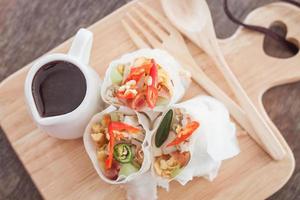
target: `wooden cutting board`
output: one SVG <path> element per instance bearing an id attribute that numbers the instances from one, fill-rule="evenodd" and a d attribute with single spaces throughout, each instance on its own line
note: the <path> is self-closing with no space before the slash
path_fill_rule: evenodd
<path id="1" fill-rule="evenodd" d="M 125 199 L 125 191 L 119 186 L 108 185 L 99 178 L 85 152 L 81 139 L 65 141 L 52 138 L 36 127 L 29 116 L 24 102 L 23 87 L 26 74 L 30 66 L 30 64 L 2 82 L 0 86 L 0 123 L 8 138 L 42 195 L 47 199 Z M 171 184 L 169 193 L 159 188 L 159 199 L 265 199 L 284 185 L 292 174 L 294 167 L 294 159 L 291 150 L 281 135 L 277 136 L 287 151 L 287 156 L 283 160 L 275 162 L 247 135 L 239 128 L 238 135 L 241 152 L 238 156 L 223 163 L 218 177 L 212 183 L 200 178 L 196 178 L 184 187 L 175 182 Z M 263 41 L 263 36 L 240 28 L 231 38 L 220 41 L 221 46 L 230 65 L 253 101 L 268 122 L 272 123 L 267 116 L 262 104 L 262 96 L 265 91 L 273 86 L 300 80 L 300 58 L 299 54 L 291 58 L 281 59 L 270 57 L 265 54 L 262 47 Z M 136 48 L 122 27 L 120 20 L 126 11 L 137 2 L 137 0 L 128 4 L 89 28 L 94 34 L 94 44 L 91 57 L 91 66 L 96 69 L 102 79 L 109 62 L 125 53 L 136 50 Z M 283 3 L 274 3 L 258 9 L 254 11 L 247 17 L 246 22 L 262 25 L 267 27 L 275 21 L 279 20 L 287 26 L 288 32 L 288 37 L 300 41 L 300 29 L 298 25 L 300 18 L 299 9 Z M 232 96 L 224 80 L 211 61 L 202 51 L 187 41 L 191 52 L 199 64 L 207 73 L 217 83 Z M 199 86 L 193 83 L 185 99 L 205 93 Z M 66 52 L 70 46 L 71 39 L 51 51 L 52 52 Z M 158 0 L 152 0 L 150 5 L 162 11 Z M 143 0 L 149 4 L 151 0 Z"/>

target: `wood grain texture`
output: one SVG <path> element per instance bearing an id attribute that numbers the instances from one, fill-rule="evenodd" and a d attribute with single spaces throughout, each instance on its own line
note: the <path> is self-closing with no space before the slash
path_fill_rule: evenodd
<path id="1" fill-rule="evenodd" d="M 24 97 L 16 98 L 16 94 L 23 94 L 23 83 L 28 66 L 1 83 L 1 112 L 0 117 L 2 126 L 15 149 L 43 195 L 49 199 L 80 199 L 85 197 L 89 199 L 110 197 L 114 199 L 122 199 L 125 193 L 117 187 L 107 185 L 100 181 L 87 158 L 83 148 L 81 140 L 64 141 L 49 137 L 44 133 L 36 128 L 26 111 L 24 103 Z M 293 159 L 290 153 L 280 162 L 272 161 L 248 136 L 240 134 L 239 140 L 242 151 L 240 155 L 224 163 L 219 177 L 212 184 L 202 179 L 196 179 L 186 187 L 181 187 L 175 183 L 171 183 L 174 192 L 170 193 L 160 190 L 159 195 L 162 199 L 173 199 L 192 198 L 195 194 L 204 199 L 222 199 L 224 195 L 231 199 L 252 199 L 254 194 L 257 199 L 264 198 L 278 190 L 287 180 L 293 168 Z M 258 108 L 260 106 L 259 95 L 264 89 L 273 85 L 275 81 L 288 81 L 295 76 L 298 80 L 300 75 L 295 66 L 295 61 L 286 66 L 288 71 L 279 67 L 283 61 L 269 58 L 256 46 L 262 45 L 262 37 L 243 30 L 234 37 L 222 42 L 223 50 L 233 70 L 237 75 Z M 120 21 L 127 9 L 123 8 L 108 18 L 93 25 L 90 30 L 94 32 L 94 44 L 91 59 L 91 64 L 102 77 L 107 66 L 111 60 L 125 53 L 136 49 L 121 25 Z M 212 79 L 226 91 L 229 91 L 222 76 L 214 67 L 208 58 L 200 49 L 196 48 L 189 42 L 193 55 Z M 274 9 L 277 17 L 283 14 L 294 11 L 288 7 L 282 7 L 274 5 L 263 10 L 268 13 Z M 186 99 L 204 92 L 199 86 L 194 83 L 190 88 Z M 264 23 L 271 23 L 272 18 L 266 19 L 263 12 L 256 11 L 258 17 L 249 17 L 250 22 L 263 20 Z M 66 52 L 70 45 L 70 40 L 53 50 L 57 52 Z M 289 149 L 281 136 L 277 136 L 289 153 Z M 300 16 L 293 12 L 291 20 Z M 260 59 L 251 59 L 255 52 Z M 292 26 L 294 22 L 286 18 L 288 24 Z M 257 60 L 266 63 L 258 67 Z M 152 3 L 159 10 L 158 1 Z M 298 35 L 298 29 L 293 28 L 294 34 Z M 262 79 L 266 74 L 273 75 L 267 78 Z M 182 190 L 189 190 L 189 193 L 179 192 Z M 236 51 L 241 52 L 236 58 Z M 273 68 L 265 68 L 271 64 Z M 248 62 L 244 63 L 245 58 L 248 58 Z M 248 50 L 242 52 L 239 48 Z M 105 188 L 100 193 L 99 188 Z M 251 69 L 252 65 L 257 67 Z M 252 76 L 256 77 L 254 82 Z M 246 68 L 248 73 L 244 73 Z M 258 176 L 260 180 L 256 181 Z"/>
<path id="2" fill-rule="evenodd" d="M 0 42 L 1 62 L 0 73 L 2 77 L 6 77 L 13 71 L 37 57 L 58 44 L 73 34 L 80 26 L 79 24 L 89 25 L 122 4 L 122 1 L 97 1 L 97 3 L 91 1 L 61 1 L 53 7 L 49 5 L 52 1 L 43 1 L 42 3 L 38 1 L 12 1 L 0 0 L 0 22 L 1 38 Z M 270 115 L 278 127 L 285 135 L 293 149 L 296 157 L 299 156 L 299 145 L 296 141 L 300 130 L 299 104 L 296 100 L 300 95 L 299 89 L 300 85 L 297 83 L 287 86 L 281 86 L 268 92 L 265 96 L 265 104 Z M 34 195 L 32 187 L 26 187 L 30 181 L 28 178 L 24 181 L 25 173 L 17 162 L 15 157 L 12 158 L 13 153 L 6 141 L 5 137 L 1 133 L 1 162 L 1 180 L 1 194 L 0 198 L 17 199 L 39 199 L 38 195 Z M 220 1 L 219 0 L 208 1 L 212 9 L 215 22 L 217 22 L 217 32 L 219 36 L 227 36 L 234 31 L 234 27 L 230 24 L 220 11 Z M 290 183 L 285 188 L 271 198 L 273 199 L 296 199 L 299 195 L 299 167 Z M 245 16 L 250 9 L 260 4 L 270 2 L 270 1 L 232 1 L 231 8 L 237 16 Z M 62 20 L 49 20 L 49 17 Z M 81 6 L 83 2 L 87 2 L 86 6 Z M 16 59 L 14 55 L 21 55 Z M 58 9 L 63 7 L 63 12 Z M 46 11 L 51 7 L 51 12 Z M 83 18 L 81 13 L 85 13 Z M 48 21 L 51 21 L 50 27 Z M 69 5 L 64 7 L 63 4 Z M 246 10 L 245 8 L 250 5 Z M 60 34 L 57 34 L 58 30 Z"/>

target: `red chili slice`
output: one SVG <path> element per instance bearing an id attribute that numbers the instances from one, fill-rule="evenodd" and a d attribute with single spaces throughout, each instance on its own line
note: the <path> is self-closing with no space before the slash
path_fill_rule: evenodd
<path id="1" fill-rule="evenodd" d="M 177 137 L 171 142 L 167 145 L 167 147 L 174 146 L 179 144 L 184 141 L 192 135 L 193 133 L 200 125 L 198 122 L 194 121 L 193 121 L 189 123 L 188 123 L 184 129 L 183 131 L 182 129 L 182 131 L 178 133 Z"/>
<path id="2" fill-rule="evenodd" d="M 145 66 L 141 66 L 139 67 L 132 67 L 128 76 L 125 81 L 125 83 L 131 80 L 135 80 L 137 83 L 145 73 Z"/>
<path id="3" fill-rule="evenodd" d="M 155 59 L 151 59 L 152 67 L 151 65 L 150 74 L 151 79 L 152 77 L 152 82 L 151 86 L 155 88 L 157 87 L 158 77 L 158 69 L 157 65 L 154 60 Z"/>
<path id="4" fill-rule="evenodd" d="M 140 129 L 136 127 L 130 125 L 122 122 L 111 122 L 110 125 L 110 129 L 120 131 L 128 131 L 130 133 L 136 133 L 140 132 Z"/>
<path id="5" fill-rule="evenodd" d="M 122 99 L 126 99 L 126 100 L 135 98 L 135 94 L 134 94 L 130 92 L 125 95 L 125 92 L 119 92 L 119 90 L 116 94 L 117 97 Z"/>
<path id="6" fill-rule="evenodd" d="M 136 110 L 140 110 L 142 108 L 146 105 L 146 97 L 144 93 L 139 93 L 133 100 L 131 104 L 132 109 Z"/>
<path id="7" fill-rule="evenodd" d="M 150 76 L 152 81 L 151 85 L 148 85 L 147 88 L 147 93 L 146 97 L 147 103 L 150 108 L 154 108 L 156 104 L 158 97 L 157 83 L 158 79 L 158 69 L 157 65 L 154 60 L 155 59 L 151 59 L 152 66 L 151 67 L 150 72 Z"/>
<path id="8" fill-rule="evenodd" d="M 109 153 L 108 157 L 105 162 L 106 169 L 110 169 L 112 165 L 113 156 L 114 140 L 115 138 L 114 137 L 112 124 L 111 122 L 108 126 L 108 132 L 110 137 L 109 140 Z"/>

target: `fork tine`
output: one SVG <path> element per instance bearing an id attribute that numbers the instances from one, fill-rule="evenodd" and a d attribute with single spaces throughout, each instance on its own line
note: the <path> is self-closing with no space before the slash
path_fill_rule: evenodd
<path id="1" fill-rule="evenodd" d="M 137 21 L 131 14 L 127 13 L 128 17 L 132 22 L 143 34 L 151 45 L 152 47 L 157 48 L 161 48 L 162 44 L 161 46 L 160 40 L 159 42 L 154 36 L 149 33 L 150 32 L 146 30 L 146 28 L 141 25 L 140 22 Z"/>
<path id="2" fill-rule="evenodd" d="M 148 44 L 141 38 L 125 20 L 120 21 L 122 22 L 123 26 L 129 35 L 132 40 L 138 48 L 150 48 Z"/>
<path id="3" fill-rule="evenodd" d="M 147 26 L 153 30 L 154 30 L 155 34 L 162 40 L 166 38 L 168 35 L 163 29 L 156 24 L 155 24 L 153 20 L 150 20 L 143 14 L 137 9 L 135 8 L 133 8 L 133 12 L 140 17 L 140 18 Z"/>
<path id="4" fill-rule="evenodd" d="M 149 6 L 144 3 L 140 2 L 138 2 L 138 5 L 141 7 L 151 16 L 166 29 L 169 33 L 174 32 L 175 28 L 171 26 L 167 19 L 155 10 Z"/>

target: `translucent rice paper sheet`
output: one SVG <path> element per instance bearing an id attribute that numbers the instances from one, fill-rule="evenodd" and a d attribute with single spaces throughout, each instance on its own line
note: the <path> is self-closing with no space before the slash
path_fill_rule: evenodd
<path id="1" fill-rule="evenodd" d="M 172 106 L 169 108 L 184 108 L 189 115 L 191 115 L 192 119 L 200 122 L 200 127 L 195 131 L 191 137 L 189 145 L 189 150 L 191 154 L 191 159 L 185 168 L 173 179 L 184 185 L 195 177 L 203 177 L 211 181 L 217 176 L 222 161 L 237 155 L 240 152 L 236 135 L 236 129 L 235 124 L 230 121 L 230 117 L 228 112 L 224 105 L 212 97 L 204 96 L 198 96 L 190 100 Z M 152 165 L 151 170 L 153 175 L 156 179 L 158 185 L 168 190 L 170 180 L 165 179 L 157 176 Z M 155 124 L 155 131 L 163 118 L 162 117 Z M 152 154 L 156 147 L 154 143 L 152 145 Z M 154 163 L 154 156 L 152 155 L 152 163 Z"/>
<path id="2" fill-rule="evenodd" d="M 132 63 L 135 59 L 140 57 L 153 58 L 168 74 L 172 82 L 172 88 L 173 94 L 171 99 L 168 105 L 160 106 L 156 106 L 154 109 L 146 108 L 140 111 L 146 112 L 150 115 L 151 113 L 147 111 L 164 111 L 166 107 L 175 103 L 179 101 L 183 96 L 191 81 L 190 78 L 190 73 L 183 69 L 177 61 L 170 55 L 165 51 L 158 49 L 143 49 L 130 53 L 124 55 L 120 58 L 111 62 L 105 74 L 105 77 L 101 89 L 101 95 L 104 101 L 109 104 L 116 106 L 120 106 L 120 103 L 119 103 L 107 95 L 107 90 L 112 84 L 111 78 L 110 76 L 112 69 L 116 68 L 119 64 L 123 64 Z"/>
<path id="3" fill-rule="evenodd" d="M 113 106 L 110 106 L 103 111 L 95 115 L 91 120 L 87 126 L 83 137 L 84 145 L 90 159 L 92 163 L 100 178 L 104 181 L 110 184 L 123 184 L 127 183 L 134 184 L 135 180 L 140 180 L 139 177 L 143 174 L 149 170 L 151 164 L 150 153 L 150 141 L 151 137 L 149 129 L 147 125 L 148 122 L 143 121 L 147 118 L 143 118 L 143 119 L 138 116 L 138 120 L 141 125 L 142 125 L 146 132 L 145 134 L 145 138 L 143 142 L 142 147 L 144 154 L 144 159 L 141 167 L 139 171 L 130 175 L 123 180 L 111 180 L 105 177 L 100 168 L 98 160 L 97 161 L 96 147 L 90 135 L 91 128 L 94 123 L 99 122 L 103 115 L 117 110 L 126 114 L 136 114 L 136 112 L 129 109 L 125 107 L 120 107 L 119 109 Z M 142 194 L 137 194 L 136 198 L 137 197 Z"/>
<path id="4" fill-rule="evenodd" d="M 152 175 L 150 171 L 149 171 L 142 175 L 136 178 L 136 179 L 127 183 L 125 187 L 127 192 L 127 199 L 130 200 L 153 200 L 157 199 L 157 185 L 155 180 Z"/>

